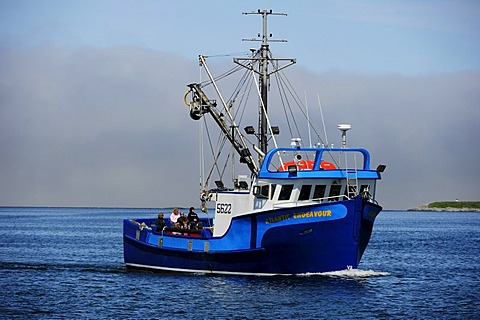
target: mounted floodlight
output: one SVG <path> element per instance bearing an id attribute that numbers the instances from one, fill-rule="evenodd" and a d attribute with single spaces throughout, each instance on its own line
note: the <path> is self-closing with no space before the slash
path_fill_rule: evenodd
<path id="1" fill-rule="evenodd" d="M 255 134 L 255 130 L 253 126 L 248 126 L 244 128 L 245 132 L 248 134 Z"/>
<path id="2" fill-rule="evenodd" d="M 248 188 L 248 183 L 245 181 L 240 181 L 238 185 L 240 190 L 241 189 L 247 190 Z"/>
<path id="3" fill-rule="evenodd" d="M 346 132 L 351 129 L 351 125 L 349 124 L 339 124 L 338 127 L 339 130 L 342 131 L 342 148 L 346 148 Z"/>
<path id="4" fill-rule="evenodd" d="M 278 135 L 280 133 L 279 128 L 278 126 L 272 126 L 271 129 L 273 135 Z"/>
<path id="5" fill-rule="evenodd" d="M 384 172 L 385 168 L 386 170 L 386 165 L 381 164 L 377 166 L 376 171 L 380 173 Z"/>

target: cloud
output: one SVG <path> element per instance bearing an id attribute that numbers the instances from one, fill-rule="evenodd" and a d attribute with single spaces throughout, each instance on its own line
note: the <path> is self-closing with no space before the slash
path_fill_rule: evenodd
<path id="1" fill-rule="evenodd" d="M 476 164 L 480 159 L 480 149 L 475 147 L 480 133 L 479 123 L 480 113 L 478 107 L 480 103 L 480 74 L 476 72 L 462 72 L 427 76 L 409 77 L 398 75 L 382 75 L 372 76 L 345 74 L 332 74 L 312 75 L 310 85 L 322 88 L 324 110 L 328 121 L 334 125 L 343 122 L 351 123 L 353 127 L 348 136 L 350 146 L 365 147 L 371 151 L 374 163 L 387 163 L 387 169 L 380 184 L 378 198 L 388 208 L 407 208 L 432 201 L 453 199 L 476 200 L 478 196 L 474 187 L 480 176 L 480 172 Z M 330 127 L 330 132 L 335 132 L 335 128 Z"/>
<path id="2" fill-rule="evenodd" d="M 474 1 L 450 1 L 428 2 L 408 1 L 386 4 L 382 1 L 371 1 L 367 3 L 363 3 L 348 1 L 336 1 L 332 4 L 334 15 L 345 21 L 349 21 L 387 26 L 398 26 L 438 31 L 452 33 L 477 33 L 479 24 L 478 15 L 480 4 Z"/>
<path id="3" fill-rule="evenodd" d="M 185 80 L 192 77 L 187 71 L 196 69 L 195 63 L 188 69 L 186 61 L 178 61 L 172 56 L 155 52 L 125 48 L 64 50 L 52 47 L 42 47 L 35 50 L 17 52 L 2 51 L 1 102 L 1 185 L 2 203 L 21 205 L 102 205 L 136 206 L 161 204 L 163 200 L 160 188 L 168 184 L 164 177 L 176 163 L 171 154 L 188 155 L 182 148 L 175 148 L 174 141 L 180 144 L 189 142 L 192 128 L 181 98 L 185 88 Z M 179 172 L 179 178 L 187 178 Z M 171 167 L 165 171 L 165 165 Z M 154 180 L 159 180 L 155 187 Z"/>
<path id="4" fill-rule="evenodd" d="M 197 62 L 163 52 L 125 47 L 68 49 L 52 46 L 17 49 L 0 48 L 0 205 L 152 207 L 198 205 L 198 125 L 190 119 L 182 100 L 187 84 L 197 79 Z M 413 77 L 397 75 L 370 75 L 339 73 L 312 73 L 300 67 L 291 72 L 301 91 L 307 92 L 312 115 L 320 125 L 319 110 L 315 111 L 316 93 L 320 94 L 330 140 L 338 145 L 340 138 L 336 125 L 342 122 L 352 123 L 353 127 L 348 136 L 350 146 L 366 147 L 371 150 L 374 164 L 386 163 L 388 167 L 379 185 L 378 200 L 388 209 L 412 207 L 429 201 L 455 199 L 478 200 L 476 189 L 480 156 L 476 140 L 479 136 L 480 73 L 466 72 Z"/>

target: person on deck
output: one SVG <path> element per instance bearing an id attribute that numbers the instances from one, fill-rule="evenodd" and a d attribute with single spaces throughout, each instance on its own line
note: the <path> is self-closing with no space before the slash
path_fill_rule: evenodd
<path id="1" fill-rule="evenodd" d="M 180 213 L 180 217 L 177 220 L 178 225 L 179 223 L 180 228 L 184 229 L 188 229 L 188 220 L 184 213 L 182 213 L 184 212 Z"/>
<path id="2" fill-rule="evenodd" d="M 170 216 L 170 224 L 171 226 L 175 226 L 175 224 L 176 224 L 179 217 L 180 217 L 180 212 L 179 214 L 178 208 L 174 208 L 171 215 Z"/>
<path id="3" fill-rule="evenodd" d="M 154 223 L 157 227 L 157 231 L 161 231 L 166 225 L 166 223 L 164 219 L 164 214 L 165 213 L 161 212 L 158 214 L 158 218 L 157 218 Z"/>
<path id="4" fill-rule="evenodd" d="M 194 208 L 195 207 L 190 207 L 189 212 L 187 217 L 188 219 L 188 224 L 190 229 L 197 229 L 198 227 L 199 218 L 197 214 L 195 213 Z"/>

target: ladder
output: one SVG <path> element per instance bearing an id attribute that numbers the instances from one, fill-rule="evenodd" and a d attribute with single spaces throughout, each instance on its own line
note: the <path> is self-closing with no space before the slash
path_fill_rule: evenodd
<path id="1" fill-rule="evenodd" d="M 358 174 L 356 156 L 354 156 L 354 167 L 353 169 L 349 169 L 347 163 L 347 156 L 345 153 L 345 162 L 346 170 L 345 168 L 346 176 L 346 187 L 345 194 L 348 198 L 352 198 L 358 195 L 359 191 L 358 182 Z"/>

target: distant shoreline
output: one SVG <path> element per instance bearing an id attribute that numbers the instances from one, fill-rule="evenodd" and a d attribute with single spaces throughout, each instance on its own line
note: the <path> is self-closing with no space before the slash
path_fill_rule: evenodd
<path id="1" fill-rule="evenodd" d="M 480 202 L 462 202 L 456 201 L 454 202 L 435 202 L 420 206 L 415 208 L 409 209 L 406 211 L 420 211 L 443 212 L 480 212 Z"/>
<path id="2" fill-rule="evenodd" d="M 436 212 L 480 212 L 480 209 L 476 208 L 430 208 L 419 207 L 415 208 L 407 209 L 407 211 L 411 211 Z"/>

